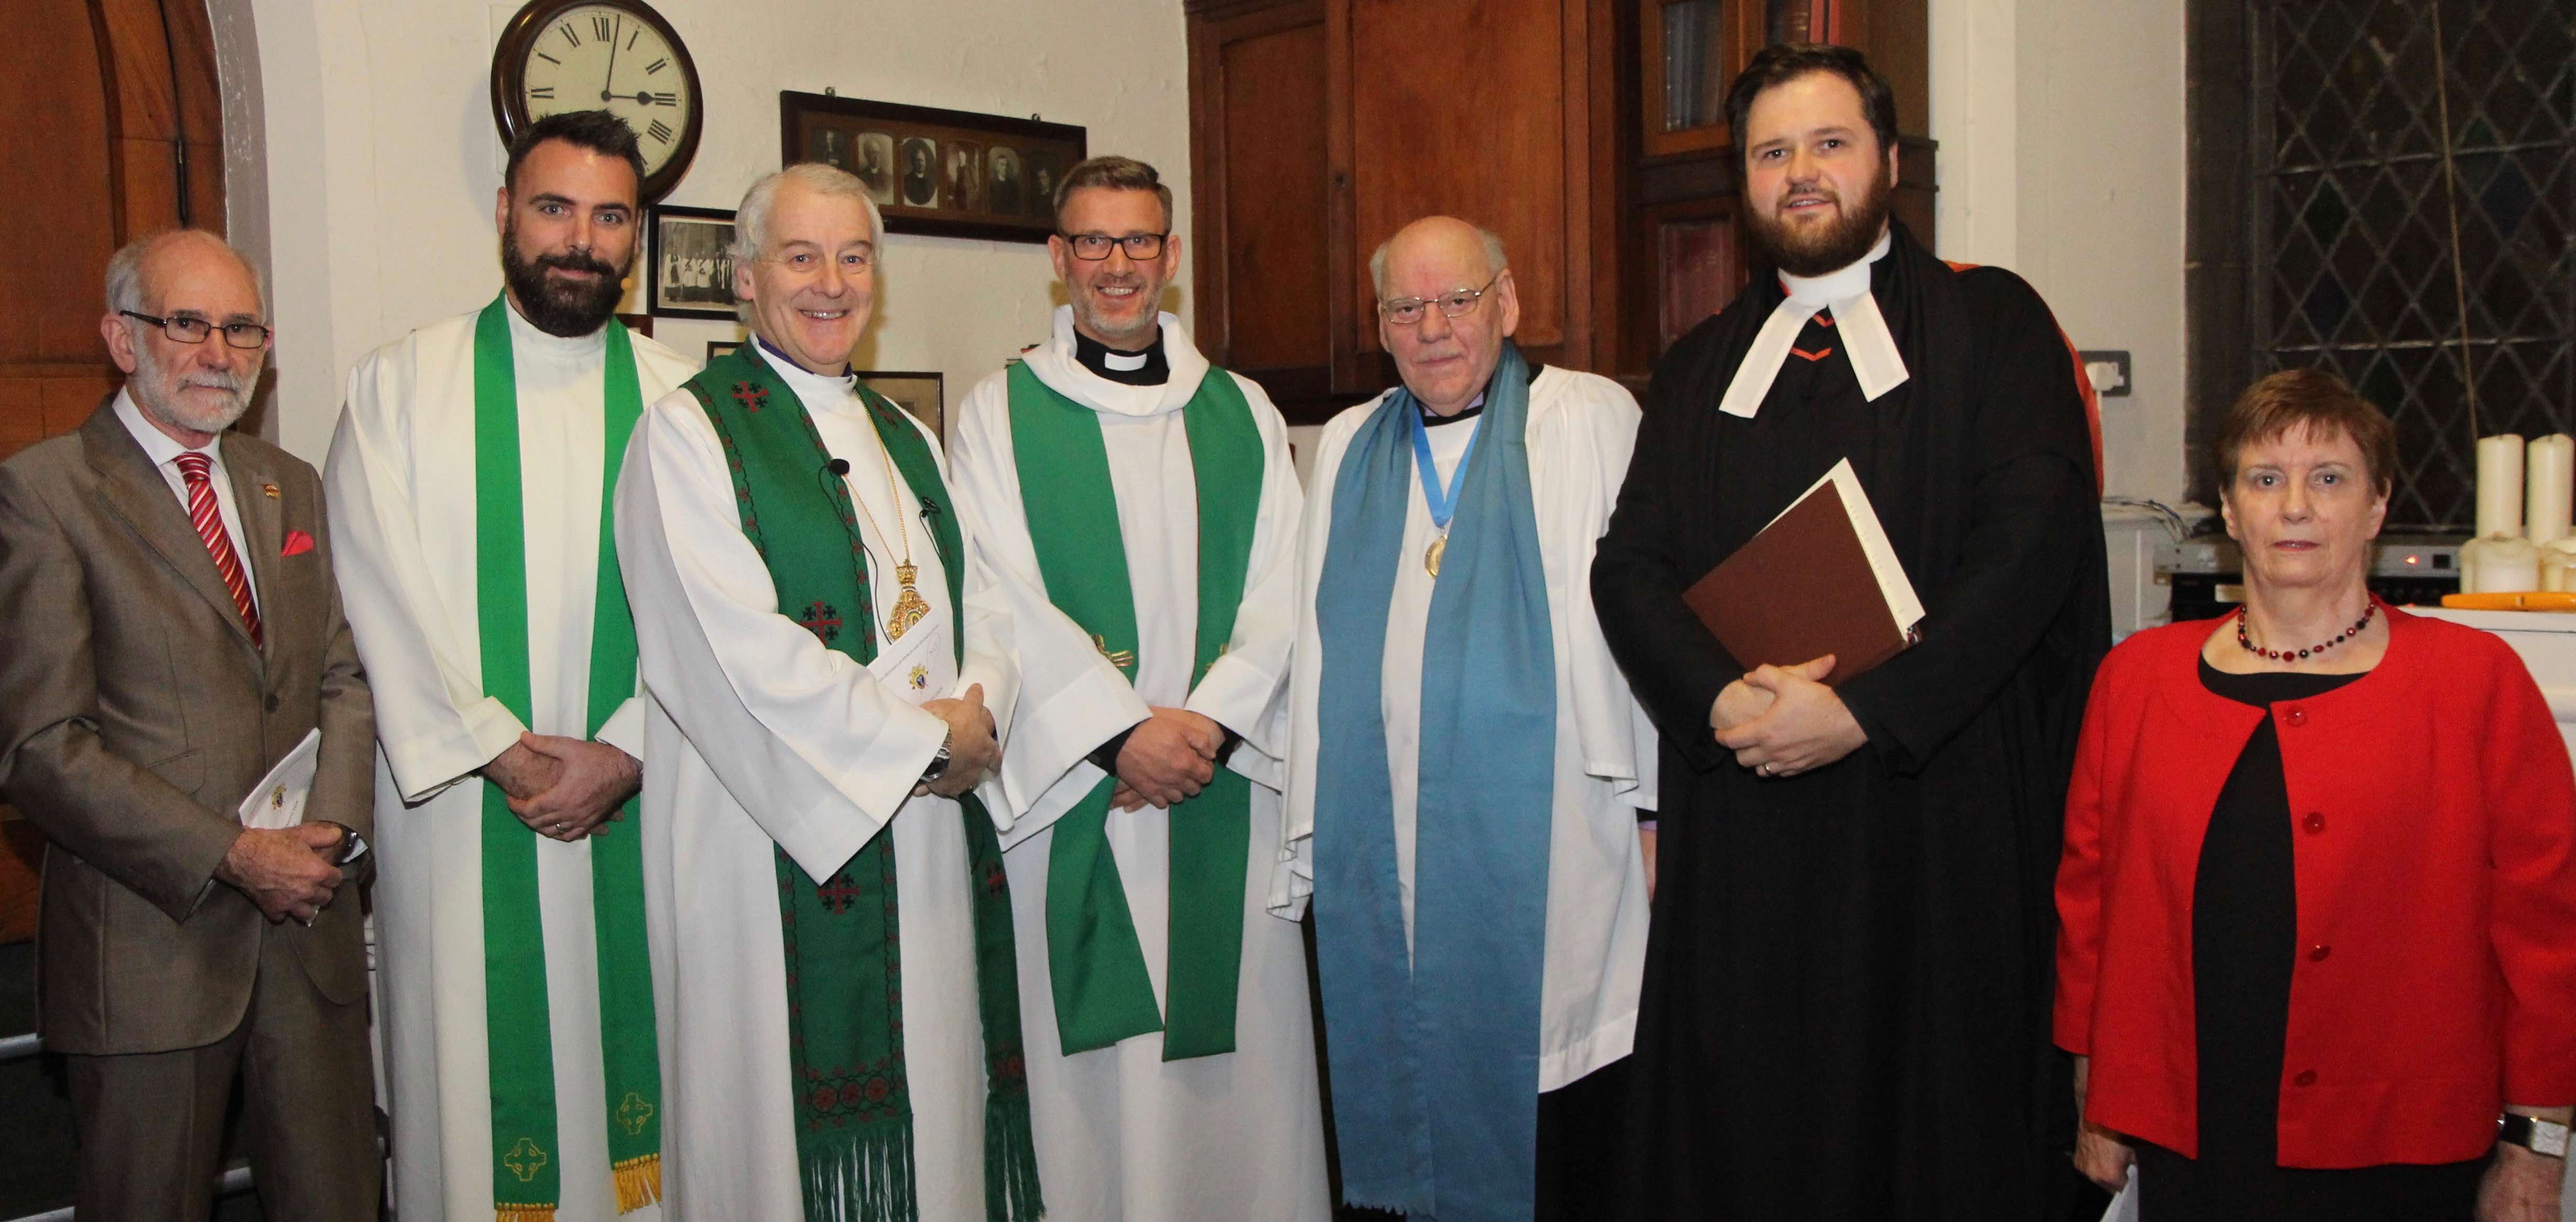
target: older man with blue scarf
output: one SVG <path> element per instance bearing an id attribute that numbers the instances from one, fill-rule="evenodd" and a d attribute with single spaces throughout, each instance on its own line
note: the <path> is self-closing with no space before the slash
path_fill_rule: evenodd
<path id="1" fill-rule="evenodd" d="M 1579 1217 L 1601 1193 L 1637 1008 L 1647 920 L 1647 869 L 1637 819 L 1655 804 L 1655 737 L 1602 640 L 1586 579 L 1641 418 L 1632 397 L 1606 378 L 1529 364 L 1509 338 L 1520 320 L 1516 291 L 1499 239 L 1461 220 L 1434 216 L 1405 227 L 1371 257 L 1382 337 L 1404 384 L 1333 419 L 1323 432 L 1305 507 L 1287 818 L 1273 911 L 1292 916 L 1312 898 L 1333 1102 L 1347 1203 L 1443 1222 L 1504 1222 Z"/>

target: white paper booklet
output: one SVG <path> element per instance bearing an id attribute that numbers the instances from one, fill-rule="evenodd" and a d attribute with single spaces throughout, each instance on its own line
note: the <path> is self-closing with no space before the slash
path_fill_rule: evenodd
<path id="1" fill-rule="evenodd" d="M 269 771 L 240 804 L 237 812 L 244 827 L 259 830 L 281 830 L 302 824 L 318 766 L 319 729 L 309 730 L 307 736 Z"/>
<path id="2" fill-rule="evenodd" d="M 2128 1170 L 2128 1178 L 2125 1186 L 2112 1200 L 2103 1217 L 2103 1222 L 2138 1222 L 2139 1215 L 2138 1196 L 2138 1168 L 2133 1164 Z"/>

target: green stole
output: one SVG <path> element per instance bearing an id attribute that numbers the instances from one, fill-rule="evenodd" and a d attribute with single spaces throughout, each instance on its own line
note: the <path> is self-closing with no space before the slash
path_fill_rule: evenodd
<path id="1" fill-rule="evenodd" d="M 810 879 L 783 850 L 774 852 L 785 966 L 795 1127 L 805 1213 L 810 1222 L 907 1222 L 918 1217 L 913 1171 L 913 1131 L 901 1012 L 901 948 L 895 855 L 889 828 L 824 879 Z M 845 481 L 821 473 L 831 457 L 800 398 L 747 346 L 719 358 L 687 383 L 714 426 L 731 472 L 742 529 L 771 571 L 778 607 L 833 649 L 865 666 L 877 656 L 873 602 L 852 499 Z M 1043 1214 L 1033 1150 L 1008 889 L 996 830 L 986 809 L 971 793 L 960 797 L 969 856 L 978 997 L 988 1079 L 984 1147 L 986 1217 L 991 1222 L 1024 1222 Z M 955 514 L 934 511 L 949 498 L 931 447 L 891 403 L 861 387 L 876 436 L 923 507 L 946 572 L 952 639 L 963 661 L 962 578 L 966 563 Z"/>
<path id="2" fill-rule="evenodd" d="M 1050 974 L 1064 1054 L 1106 1047 L 1137 1034 L 1165 1030 L 1165 1061 L 1233 1052 L 1248 864 L 1250 781 L 1222 766 L 1201 793 L 1169 809 L 1168 1022 L 1159 1013 L 1105 825 L 1114 778 L 1104 778 L 1053 825 L 1046 910 Z M 1008 373 L 1010 421 L 1026 521 L 1049 599 L 1077 623 L 1132 684 L 1139 636 L 1131 584 L 1098 412 L 1051 389 L 1022 361 Z M 1183 413 L 1198 503 L 1197 625 L 1192 687 L 1203 678 L 1229 642 L 1245 584 L 1265 468 L 1262 438 L 1240 390 L 1226 372 L 1212 366 Z"/>
<path id="3" fill-rule="evenodd" d="M 556 1099 L 534 833 L 511 812 L 500 786 L 484 782 L 480 833 L 495 1214 L 498 1222 L 543 1222 L 553 1217 L 560 1195 Z M 589 838 L 608 1145 L 620 1213 L 660 1199 L 660 1084 L 651 975 L 643 913 L 640 816 L 631 797 L 623 833 Z M 475 331 L 475 448 L 478 623 L 482 688 L 524 724 L 532 720 L 521 448 L 507 294 L 482 310 Z M 586 719 L 590 735 L 636 690 L 637 643 L 613 540 L 613 492 L 627 442 L 641 409 L 639 378 L 625 325 L 612 319 L 605 329 L 603 466 Z"/>

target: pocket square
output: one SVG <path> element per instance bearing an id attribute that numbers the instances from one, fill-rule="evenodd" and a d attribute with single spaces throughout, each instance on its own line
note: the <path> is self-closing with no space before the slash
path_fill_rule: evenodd
<path id="1" fill-rule="evenodd" d="M 315 541 L 309 533 L 301 530 L 290 530 L 286 533 L 280 557 L 288 557 L 312 551 L 315 547 Z"/>

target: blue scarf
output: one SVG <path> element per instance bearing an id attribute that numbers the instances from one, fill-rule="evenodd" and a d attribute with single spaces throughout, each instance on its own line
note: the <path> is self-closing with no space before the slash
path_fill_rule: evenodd
<path id="1" fill-rule="evenodd" d="M 1529 377 L 1518 349 L 1507 341 L 1488 388 L 1480 436 L 1457 479 L 1457 508 L 1430 608 L 1422 674 L 1413 943 L 1409 965 L 1393 835 L 1391 787 L 1381 700 L 1386 621 L 1397 566 L 1423 560 L 1400 552 L 1415 479 L 1416 398 L 1399 386 L 1353 437 L 1338 473 L 1316 609 L 1322 651 L 1315 825 L 1316 931 L 1335 1116 L 1348 1203 L 1400 1211 L 1417 1222 L 1526 1222 L 1534 1210 L 1537 1079 L 1556 712 L 1551 624 L 1525 445 Z"/>

